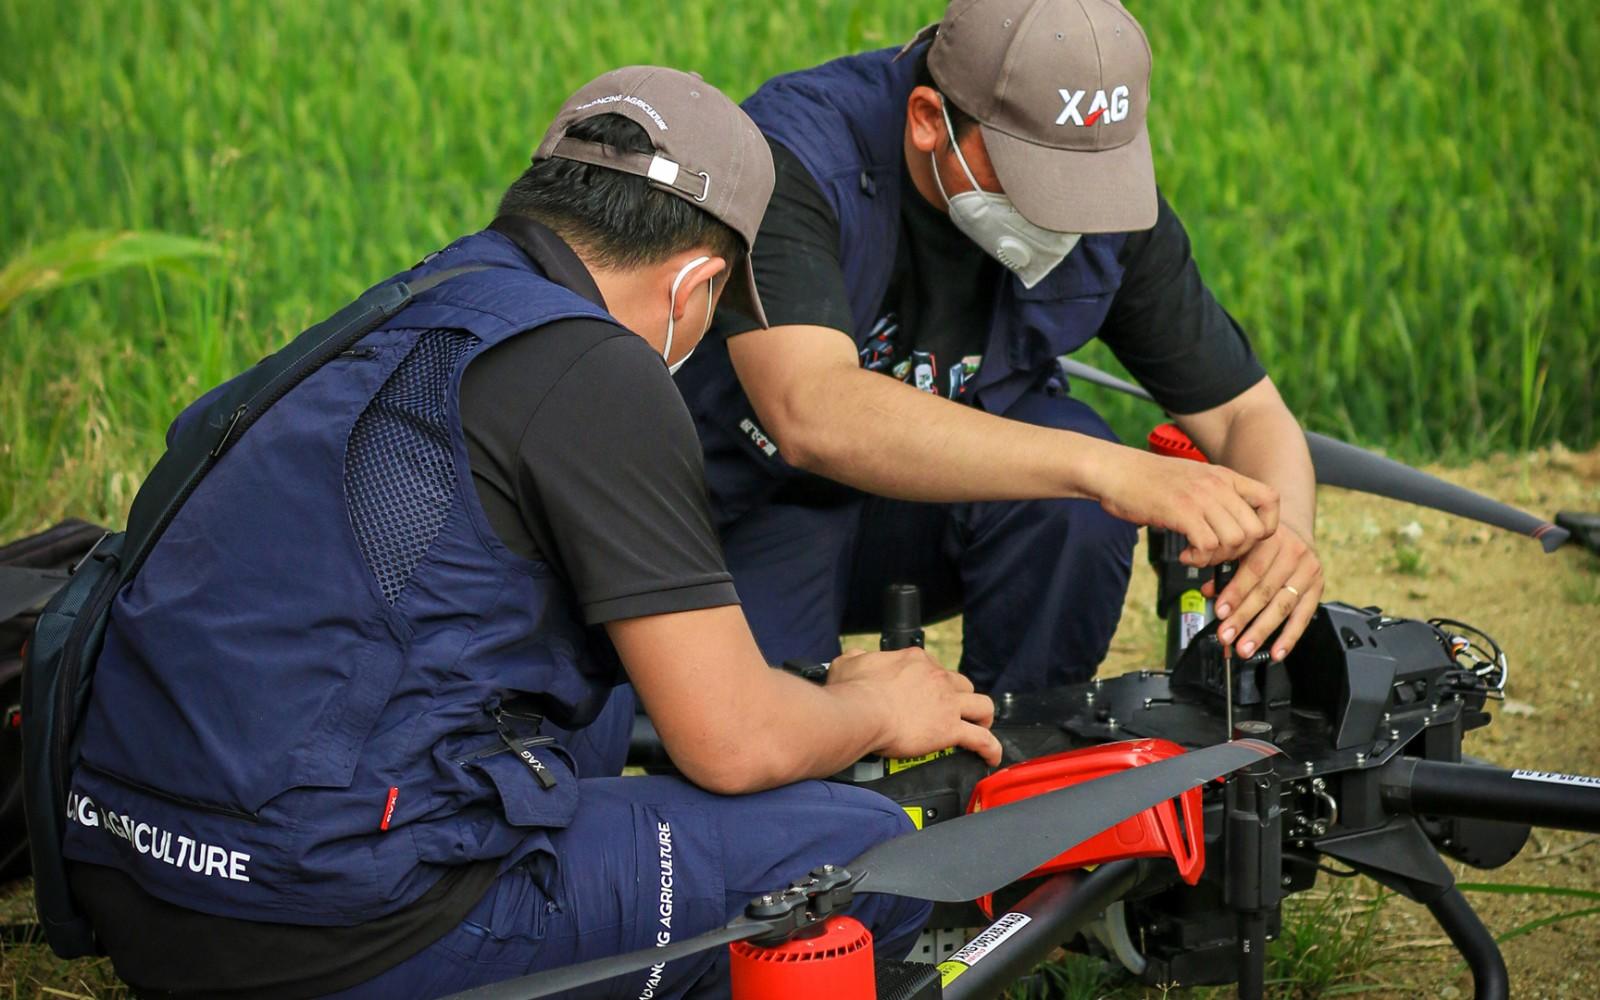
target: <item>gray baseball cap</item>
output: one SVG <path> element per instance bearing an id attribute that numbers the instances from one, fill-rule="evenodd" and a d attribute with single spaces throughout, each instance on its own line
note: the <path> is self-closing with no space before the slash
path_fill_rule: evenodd
<path id="1" fill-rule="evenodd" d="M 1146 121 L 1152 56 L 1143 30 L 1118 0 L 952 0 L 941 22 L 926 29 L 911 44 L 932 37 L 928 68 L 940 91 L 980 122 L 984 143 L 1004 191 L 1026 220 L 1053 231 L 1082 233 L 1134 231 L 1153 227 L 1157 214 L 1156 186 Z"/>
<path id="2" fill-rule="evenodd" d="M 757 291 L 749 254 L 774 187 L 774 169 L 769 145 L 747 113 L 697 74 L 656 66 L 629 66 L 603 74 L 579 89 L 563 106 L 534 154 L 534 160 L 553 157 L 578 161 L 647 178 L 653 186 L 688 201 L 730 227 L 742 238 L 747 252 L 739 268 L 743 276 L 728 286 L 729 304 L 768 327 Z M 566 135 L 574 123 L 603 114 L 618 114 L 635 121 L 650 137 L 656 153 L 632 152 Z"/>

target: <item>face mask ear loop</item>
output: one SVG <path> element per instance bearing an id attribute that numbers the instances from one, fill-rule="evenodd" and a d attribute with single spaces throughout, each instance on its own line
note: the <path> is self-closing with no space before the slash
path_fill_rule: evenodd
<path id="1" fill-rule="evenodd" d="M 664 361 L 670 366 L 670 354 L 674 333 L 674 313 L 676 302 L 676 294 L 687 274 L 694 268 L 710 260 L 710 256 L 702 256 L 688 262 L 677 274 L 671 286 L 669 293 L 669 306 L 667 332 L 662 356 Z M 708 304 L 709 302 L 710 285 L 708 281 Z"/>
<path id="2" fill-rule="evenodd" d="M 983 193 L 993 193 L 984 191 L 974 177 L 960 149 L 955 130 L 949 115 L 943 95 L 940 96 L 941 110 L 948 132 L 951 144 L 962 170 L 976 192 Z M 937 170 L 934 171 L 937 179 Z M 943 191 L 941 186 L 941 195 Z"/>
<path id="3" fill-rule="evenodd" d="M 709 329 L 712 321 L 714 306 L 714 277 L 707 280 L 707 313 L 705 322 L 701 334 L 702 338 Z"/>

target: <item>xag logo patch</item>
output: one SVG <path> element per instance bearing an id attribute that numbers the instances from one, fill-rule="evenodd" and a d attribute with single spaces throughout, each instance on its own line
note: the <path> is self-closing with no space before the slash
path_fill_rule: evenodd
<path id="1" fill-rule="evenodd" d="M 1084 127 L 1095 125 L 1102 117 L 1109 122 L 1120 122 L 1128 116 L 1130 109 L 1130 92 L 1128 86 L 1116 86 L 1108 96 L 1105 90 L 1095 90 L 1086 113 L 1080 109 L 1080 105 L 1089 92 L 1085 90 L 1058 89 L 1059 94 L 1064 106 L 1054 124 L 1059 126 L 1071 123 Z"/>
<path id="2" fill-rule="evenodd" d="M 749 418 L 743 418 L 738 426 L 752 441 L 758 449 L 770 458 L 776 457 L 778 449 L 774 442 Z"/>

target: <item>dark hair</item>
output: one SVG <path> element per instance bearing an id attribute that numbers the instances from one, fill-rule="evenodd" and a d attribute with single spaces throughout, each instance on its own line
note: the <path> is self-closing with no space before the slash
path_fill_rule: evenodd
<path id="1" fill-rule="evenodd" d="M 534 161 L 503 195 L 498 214 L 528 217 L 543 223 L 595 263 L 610 268 L 652 265 L 684 250 L 703 246 L 729 261 L 730 270 L 740 262 L 745 249 L 743 241 L 729 226 L 683 199 L 653 187 L 646 178 L 571 160 L 552 157 Z M 604 114 L 577 123 L 566 132 L 569 136 L 648 154 L 655 151 L 645 130 L 632 120 L 618 114 Z"/>
<path id="2" fill-rule="evenodd" d="M 971 129 L 979 124 L 977 119 L 962 109 L 942 91 L 934 80 L 928 65 L 928 57 L 932 44 L 922 46 L 916 55 L 915 72 L 915 85 L 928 87 L 940 92 L 955 132 L 955 136 L 959 138 Z"/>

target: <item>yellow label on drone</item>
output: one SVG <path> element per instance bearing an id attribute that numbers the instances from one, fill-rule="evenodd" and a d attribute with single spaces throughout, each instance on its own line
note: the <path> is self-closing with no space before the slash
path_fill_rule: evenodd
<path id="1" fill-rule="evenodd" d="M 921 830 L 924 826 L 924 811 L 922 807 L 918 806 L 902 806 L 903 809 L 914 825 L 916 829 Z"/>
<path id="2" fill-rule="evenodd" d="M 1199 590 L 1187 590 L 1180 595 L 1180 609 L 1181 613 L 1198 614 L 1203 614 L 1205 610 L 1205 598 Z"/>
<path id="3" fill-rule="evenodd" d="M 886 769 L 888 774 L 892 775 L 955 753 L 957 749 L 952 747 L 946 749 L 915 757 L 903 758 L 886 758 Z"/>
<path id="4" fill-rule="evenodd" d="M 960 962 L 947 960 L 937 965 L 940 975 L 941 988 L 946 987 L 970 967 Z"/>

